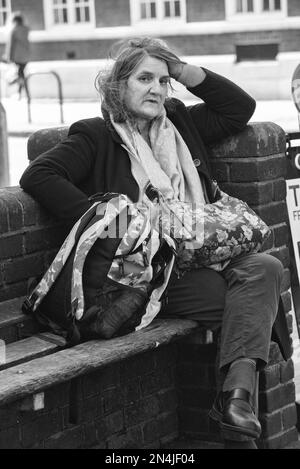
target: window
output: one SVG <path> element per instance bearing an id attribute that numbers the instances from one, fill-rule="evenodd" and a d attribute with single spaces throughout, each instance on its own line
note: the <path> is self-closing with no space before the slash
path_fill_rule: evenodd
<path id="1" fill-rule="evenodd" d="M 180 1 L 178 0 L 171 0 L 167 1 L 164 1 L 164 17 L 167 18 L 173 18 L 180 17 L 181 15 L 181 8 Z"/>
<path id="2" fill-rule="evenodd" d="M 154 20 L 158 21 L 175 20 L 182 20 L 185 16 L 185 4 L 186 0 L 131 0 L 131 8 L 133 20 L 134 23 L 137 23 L 141 21 L 148 21 Z"/>
<path id="3" fill-rule="evenodd" d="M 254 10 L 253 0 L 237 0 L 236 5 L 236 12 L 238 13 L 253 12 Z"/>
<path id="4" fill-rule="evenodd" d="M 90 22 L 90 9 L 89 0 L 75 0 L 75 19 L 76 23 L 89 22 Z"/>
<path id="5" fill-rule="evenodd" d="M 157 15 L 156 8 L 156 2 L 154 1 L 141 1 L 140 8 L 140 15 L 141 19 L 155 19 Z"/>
<path id="6" fill-rule="evenodd" d="M 267 12 L 270 11 L 280 11 L 281 9 L 281 0 L 263 0 L 263 11 Z"/>
<path id="7" fill-rule="evenodd" d="M 94 0 L 44 0 L 46 19 L 47 19 L 46 23 L 48 26 L 73 25 L 89 25 L 93 24 L 94 18 Z"/>
<path id="8" fill-rule="evenodd" d="M 225 0 L 226 6 L 226 15 L 228 19 L 238 20 L 242 18 L 247 19 L 255 21 L 275 17 L 287 17 L 287 4 L 288 0 Z"/>
<path id="9" fill-rule="evenodd" d="M 68 23 L 68 17 L 67 0 L 53 0 L 53 7 L 54 23 L 57 24 Z"/>
<path id="10" fill-rule="evenodd" d="M 0 27 L 5 26 L 6 23 L 8 18 L 11 13 L 11 5 L 10 0 L 0 0 Z"/>

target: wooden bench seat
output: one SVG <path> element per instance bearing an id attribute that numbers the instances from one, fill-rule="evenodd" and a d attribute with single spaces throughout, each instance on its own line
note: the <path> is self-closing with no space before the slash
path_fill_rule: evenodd
<path id="1" fill-rule="evenodd" d="M 33 358 L 29 361 L 0 371 L 0 406 L 9 402 L 34 394 L 39 393 L 47 388 L 73 379 L 77 377 L 144 352 L 155 349 L 172 341 L 186 336 L 199 329 L 198 322 L 189 320 L 156 320 L 146 328 L 124 336 L 108 340 L 96 340 L 83 343 L 40 358 Z M 47 353 L 45 344 L 39 344 L 39 353 L 42 353 L 42 349 Z M 32 337 L 31 345 L 35 343 L 37 348 L 37 337 Z M 48 352 L 53 352 L 49 344 Z M 28 346 L 30 355 L 33 350 Z"/>
<path id="2" fill-rule="evenodd" d="M 39 328 L 38 326 L 31 316 L 26 315 L 22 312 L 21 307 L 24 300 L 24 296 L 0 302 L 0 340 L 4 340 L 6 344 L 29 337 L 35 333 L 39 332 Z"/>
<path id="3" fill-rule="evenodd" d="M 24 296 L 6 301 L 0 303 L 0 371 L 15 365 L 29 361 L 29 360 L 53 353 L 65 347 L 66 343 L 65 339 L 55 334 L 48 332 L 41 332 L 39 326 L 31 316 L 22 313 L 21 306 L 24 300 Z"/>
<path id="4" fill-rule="evenodd" d="M 44 332 L 9 344 L 5 346 L 5 351 L 0 359 L 0 371 L 21 363 L 23 363 L 39 357 L 53 353 L 65 347 L 66 343 L 65 339 L 57 335 L 48 332 Z"/>
<path id="5" fill-rule="evenodd" d="M 31 316 L 22 313 L 21 307 L 25 297 L 23 296 L 0 303 L 0 406 L 5 405 L 10 402 L 31 396 L 35 401 L 35 396 L 42 393 L 47 388 L 72 380 L 77 377 L 144 352 L 155 349 L 174 340 L 182 338 L 192 333 L 196 330 L 201 330 L 197 322 L 188 320 L 156 320 L 146 328 L 131 334 L 109 340 L 97 340 L 86 342 L 71 348 L 67 348 L 65 338 L 52 333 L 40 331 L 40 327 Z"/>

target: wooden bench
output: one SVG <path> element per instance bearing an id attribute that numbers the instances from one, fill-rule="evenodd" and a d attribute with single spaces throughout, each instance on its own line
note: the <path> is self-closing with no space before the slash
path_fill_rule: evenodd
<path id="1" fill-rule="evenodd" d="M 215 335 L 189 320 L 157 320 L 141 331 L 107 341 L 90 341 L 68 349 L 62 338 L 48 332 L 40 331 L 32 318 L 22 314 L 20 307 L 27 290 L 28 279 L 44 273 L 66 235 L 66 228 L 51 217 L 29 196 L 17 187 L 0 189 L 0 341 L 0 448 L 76 448 L 96 446 L 106 448 L 163 448 L 179 436 L 220 442 L 218 431 L 207 415 L 215 394 L 214 364 L 217 346 Z M 289 255 L 287 245 L 288 232 L 285 202 L 285 135 L 283 129 L 272 123 L 257 123 L 249 126 L 238 136 L 233 137 L 210 149 L 212 169 L 216 177 L 226 191 L 246 200 L 272 228 L 273 234 L 266 249 L 282 261 L 285 268 L 282 296 L 290 328 L 292 327 L 291 304 L 289 292 Z M 284 362 L 276 344 L 272 342 L 268 367 L 261 373 L 259 402 L 260 414 L 263 430 L 259 445 L 265 448 L 280 448 L 297 439 L 294 374 L 293 361 Z M 28 143 L 29 158 L 33 159 L 66 136 L 67 127 L 38 131 L 30 137 Z"/>

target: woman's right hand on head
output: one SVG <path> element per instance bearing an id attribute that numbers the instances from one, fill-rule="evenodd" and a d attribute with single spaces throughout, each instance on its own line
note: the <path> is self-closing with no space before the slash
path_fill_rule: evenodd
<path id="1" fill-rule="evenodd" d="M 176 80 L 178 79 L 181 74 L 183 70 L 183 68 L 186 63 L 181 61 L 177 62 L 174 61 L 174 62 L 169 61 L 168 64 L 168 69 L 170 77 L 175 79 Z"/>

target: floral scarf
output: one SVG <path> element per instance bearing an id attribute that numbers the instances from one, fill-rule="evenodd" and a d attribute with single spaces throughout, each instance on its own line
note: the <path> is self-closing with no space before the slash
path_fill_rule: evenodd
<path id="1" fill-rule="evenodd" d="M 129 123 L 116 123 L 110 114 L 110 118 L 113 126 L 121 138 L 130 158 L 132 173 L 140 189 L 140 200 L 142 199 L 144 190 L 149 181 L 155 187 L 160 190 L 166 199 L 173 200 L 177 200 L 194 203 L 205 203 L 203 187 L 189 150 L 181 135 L 171 121 L 167 118 L 165 108 L 162 114 L 152 121 L 149 133 L 151 148 L 139 132 L 138 129 Z"/>

